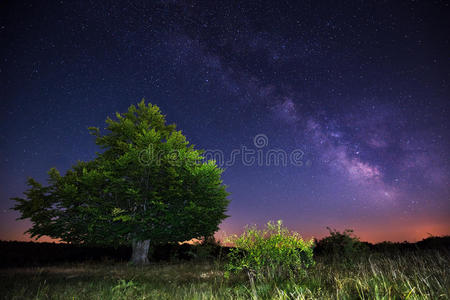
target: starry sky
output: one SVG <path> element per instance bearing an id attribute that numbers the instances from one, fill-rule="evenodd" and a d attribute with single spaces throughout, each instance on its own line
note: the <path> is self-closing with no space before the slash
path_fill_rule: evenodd
<path id="1" fill-rule="evenodd" d="M 367 241 L 415 241 L 433 235 L 450 234 L 449 55 L 450 27 L 449 4 L 444 1 L 232 1 L 144 1 L 125 2 L 95 1 L 1 1 L 0 13 L 0 240 L 27 240 L 23 233 L 29 226 L 28 221 L 15 221 L 19 214 L 10 210 L 14 203 L 8 198 L 22 195 L 27 175 L 45 183 L 48 168 L 56 167 L 63 172 L 77 161 L 93 159 L 97 148 L 87 126 L 104 127 L 104 120 L 118 111 L 122 112 L 143 98 L 160 107 L 170 123 L 175 123 L 197 148 L 221 151 L 227 159 L 234 150 L 246 148 L 264 154 L 271 150 L 302 153 L 300 164 L 248 164 L 238 157 L 234 163 L 226 165 L 223 178 L 230 194 L 229 218 L 222 223 L 219 235 L 239 233 L 245 224 L 263 224 L 270 220 L 282 219 L 287 226 L 307 237 L 327 235 L 326 226 L 338 229 L 353 228 L 358 236 Z"/>

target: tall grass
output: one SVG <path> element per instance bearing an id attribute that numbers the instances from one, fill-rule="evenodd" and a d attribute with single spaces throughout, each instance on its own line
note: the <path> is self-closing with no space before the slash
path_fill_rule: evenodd
<path id="1" fill-rule="evenodd" d="M 360 258 L 356 263 L 350 266 L 337 263 L 331 265 L 322 263 L 320 260 L 301 283 L 289 283 L 288 287 L 278 287 L 276 299 L 306 299 L 310 298 L 341 299 L 448 299 L 450 292 L 450 266 L 448 253 L 435 251 L 424 251 L 419 253 L 415 252 L 394 256 L 378 254 Z"/>
<path id="2" fill-rule="evenodd" d="M 353 265 L 335 263 L 329 264 L 324 256 L 316 258 L 316 263 L 302 278 L 279 280 L 270 276 L 271 279 L 258 279 L 255 283 L 256 295 L 251 289 L 248 278 L 243 274 L 232 275 L 228 280 L 224 278 L 224 264 L 216 262 L 183 262 L 151 264 L 145 267 L 134 267 L 123 264 L 104 263 L 100 264 L 70 264 L 48 267 L 6 269 L 0 270 L 0 298 L 5 299 L 250 299 L 254 298 L 263 299 L 449 299 L 450 289 L 450 266 L 449 253 L 445 251 L 423 251 L 417 252 L 412 251 L 402 254 L 393 255 L 387 254 L 374 254 L 358 258 Z"/>

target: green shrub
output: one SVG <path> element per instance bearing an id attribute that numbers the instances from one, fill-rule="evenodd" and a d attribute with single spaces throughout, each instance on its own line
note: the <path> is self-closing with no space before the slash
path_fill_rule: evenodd
<path id="1" fill-rule="evenodd" d="M 247 227 L 243 234 L 239 236 L 235 235 L 228 239 L 236 246 L 230 250 L 227 268 L 227 276 L 232 272 L 246 272 L 249 277 L 251 284 L 254 278 L 260 279 L 264 278 L 269 279 L 283 279 L 304 274 L 307 268 L 314 264 L 313 257 L 313 240 L 308 241 L 304 241 L 300 235 L 296 232 L 292 232 L 283 226 L 281 219 L 276 223 L 268 222 L 265 228 L 260 230 L 255 227 Z"/>
<path id="2" fill-rule="evenodd" d="M 321 256 L 328 263 L 337 263 L 351 265 L 355 263 L 357 259 L 366 254 L 368 251 L 367 245 L 362 242 L 353 234 L 353 230 L 349 229 L 344 230 L 342 233 L 336 230 L 333 230 L 327 227 L 330 233 L 330 235 L 316 242 L 315 249 L 315 253 Z"/>

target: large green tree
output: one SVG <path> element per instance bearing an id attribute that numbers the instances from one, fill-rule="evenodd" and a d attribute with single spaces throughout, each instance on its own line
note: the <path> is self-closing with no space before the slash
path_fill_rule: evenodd
<path id="1" fill-rule="evenodd" d="M 131 244 L 133 249 L 131 261 L 136 264 L 144 264 L 148 262 L 148 251 L 152 244 L 181 241 L 209 236 L 218 230 L 219 223 L 227 217 L 225 213 L 229 202 L 227 193 L 221 179 L 222 169 L 218 168 L 214 161 L 204 162 L 200 151 L 194 148 L 174 125 L 167 125 L 164 117 L 156 105 L 146 104 L 143 99 L 137 106 L 131 105 L 126 113 L 117 113 L 115 119 L 107 118 L 105 130 L 93 127 L 89 128 L 101 150 L 91 162 L 79 162 L 62 176 L 55 168 L 49 171 L 48 185 L 44 186 L 31 178 L 27 179 L 29 187 L 24 198 L 12 198 L 17 202 L 14 209 L 21 213 L 20 219 L 30 219 L 33 225 L 27 232 L 38 238 L 44 235 L 70 243 L 101 244 L 110 245 Z"/>

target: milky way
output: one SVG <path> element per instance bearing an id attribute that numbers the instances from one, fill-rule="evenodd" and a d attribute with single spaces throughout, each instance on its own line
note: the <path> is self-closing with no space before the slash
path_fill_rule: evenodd
<path id="1" fill-rule="evenodd" d="M 122 5 L 109 3 L 2 3 L 0 35 L 1 43 L 1 103 L 0 140 L 1 218 L 0 239 L 26 239 L 22 234 L 30 223 L 14 221 L 18 215 L 8 209 L 14 204 L 8 198 L 18 196 L 25 190 L 25 178 L 31 175 L 44 183 L 47 169 L 55 166 L 63 172 L 78 160 L 92 159 L 97 148 L 86 127 L 103 125 L 105 117 L 140 101 L 143 97 L 161 108 L 169 122 L 175 122 L 193 144 L 200 148 L 220 151 L 228 158 L 234 150 L 244 147 L 260 151 L 281 150 L 288 154 L 301 149 L 303 163 L 299 165 L 245 165 L 240 159 L 225 168 L 224 179 L 231 193 L 230 216 L 222 225 L 220 234 L 238 232 L 246 224 L 262 224 L 270 220 L 283 219 L 287 226 L 307 236 L 324 236 L 326 225 L 338 229 L 353 228 L 364 240 L 417 240 L 430 235 L 450 234 L 449 89 L 449 4 L 428 1 L 368 3 L 357 2 L 263 3 L 246 3 L 168 1 L 154 2 L 137 1 Z M 253 138 L 259 134 L 268 138 L 264 147 L 257 148 Z"/>

